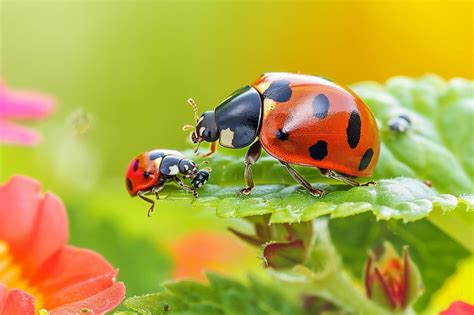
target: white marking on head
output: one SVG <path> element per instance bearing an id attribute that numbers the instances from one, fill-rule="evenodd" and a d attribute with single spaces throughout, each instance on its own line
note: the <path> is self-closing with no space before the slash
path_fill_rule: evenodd
<path id="1" fill-rule="evenodd" d="M 185 163 L 184 168 L 186 171 L 189 169 L 189 166 L 186 164 Z"/>
<path id="2" fill-rule="evenodd" d="M 177 165 L 173 165 L 169 167 L 170 173 L 169 171 L 169 175 L 177 175 L 179 173 L 179 169 Z"/>
<path id="3" fill-rule="evenodd" d="M 158 158 L 153 161 L 155 164 L 157 170 L 159 170 L 161 165 L 161 162 L 163 158 L 161 157 L 159 158 Z"/>
<path id="4" fill-rule="evenodd" d="M 232 143 L 234 136 L 234 132 L 229 128 L 228 128 L 221 131 L 219 140 L 221 145 L 225 146 L 223 147 L 227 147 L 231 148 L 233 147 Z"/>
<path id="5" fill-rule="evenodd" d="M 203 137 L 202 136 L 203 134 L 206 129 L 206 127 L 201 127 L 199 131 L 199 136 Z"/>

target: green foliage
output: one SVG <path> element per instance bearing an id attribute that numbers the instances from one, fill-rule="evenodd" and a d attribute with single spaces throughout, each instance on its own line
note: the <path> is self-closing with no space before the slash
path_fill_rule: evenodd
<path id="1" fill-rule="evenodd" d="M 329 215 L 334 218 L 345 217 L 370 211 L 379 219 L 401 219 L 406 222 L 418 220 L 425 217 L 434 210 L 445 212 L 456 209 L 471 211 L 474 207 L 471 198 L 463 196 L 457 197 L 447 194 L 437 194 L 435 190 L 414 179 L 401 177 L 399 178 L 379 180 L 375 186 L 350 187 L 341 185 L 325 186 L 319 186 L 330 192 L 321 198 L 315 198 L 298 186 L 277 185 L 260 185 L 253 190 L 251 196 L 247 197 L 237 195 L 241 186 L 227 186 L 223 187 L 208 185 L 201 190 L 200 197 L 192 204 L 216 208 L 218 216 L 224 218 L 244 217 L 267 214 L 272 214 L 271 223 L 291 223 L 312 220 L 320 216 Z M 178 191 L 167 197 L 167 199 L 183 198 L 184 193 Z"/>
<path id="2" fill-rule="evenodd" d="M 278 289 L 262 282 L 254 277 L 250 276 L 246 284 L 211 273 L 206 275 L 209 281 L 208 285 L 190 281 L 170 282 L 164 284 L 164 292 L 126 299 L 125 306 L 137 313 L 145 315 L 170 314 L 191 315 L 195 314 L 218 315 L 234 315 L 277 314 L 300 315 L 304 312 L 290 300 Z M 129 314 L 118 312 L 117 314 Z"/>
<path id="3" fill-rule="evenodd" d="M 471 193 L 473 189 L 474 165 L 471 157 L 474 150 L 474 137 L 472 137 L 472 124 L 474 120 L 474 112 L 472 104 L 474 97 L 473 92 L 474 82 L 457 78 L 446 83 L 436 76 L 427 76 L 419 79 L 396 77 L 389 80 L 385 86 L 372 83 L 363 83 L 353 86 L 354 91 L 368 104 L 374 113 L 380 125 L 382 140 L 384 144 L 379 165 L 376 170 L 375 177 L 384 178 L 396 175 L 415 176 L 422 180 L 430 180 L 435 188 L 442 192 L 457 193 Z M 412 128 L 403 134 L 395 135 L 388 130 L 388 122 L 394 117 L 401 114 L 408 115 L 412 122 Z"/>

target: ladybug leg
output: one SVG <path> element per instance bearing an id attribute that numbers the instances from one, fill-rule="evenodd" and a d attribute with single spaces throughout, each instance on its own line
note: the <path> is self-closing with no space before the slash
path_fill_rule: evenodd
<path id="1" fill-rule="evenodd" d="M 247 184 L 247 187 L 241 190 L 240 193 L 244 195 L 248 195 L 250 193 L 254 186 L 253 175 L 251 168 L 251 166 L 257 162 L 261 154 L 261 145 L 260 141 L 256 141 L 256 142 L 252 144 L 247 152 L 244 160 L 245 166 L 244 176 Z"/>
<path id="2" fill-rule="evenodd" d="M 289 173 L 293 179 L 306 189 L 310 194 L 314 196 L 319 197 L 323 196 L 326 192 L 326 191 L 318 189 L 313 188 L 309 182 L 300 174 L 287 163 L 282 161 L 280 161 L 286 168 Z"/>
<path id="3" fill-rule="evenodd" d="M 353 186 L 361 186 L 361 184 L 350 177 L 346 175 L 344 175 L 335 171 L 330 170 L 326 169 L 320 169 L 321 175 L 322 175 L 329 178 L 335 179 L 339 181 L 341 181 L 348 185 Z"/>
<path id="4" fill-rule="evenodd" d="M 153 186 L 152 192 L 155 196 L 156 200 L 159 200 L 159 193 L 158 195 L 159 191 L 161 191 L 163 188 L 163 186 L 155 186 L 154 188 Z"/>
<path id="5" fill-rule="evenodd" d="M 183 181 L 177 177 L 175 177 L 175 180 L 180 187 L 184 190 L 192 193 L 194 198 L 198 198 L 198 193 L 193 187 L 189 187 L 186 185 L 185 185 Z"/>
<path id="6" fill-rule="evenodd" d="M 343 182 L 348 185 L 353 186 L 371 186 L 375 185 L 375 182 L 368 182 L 364 184 L 362 184 L 356 181 L 351 177 L 337 172 L 335 171 L 324 169 L 320 169 L 321 175 L 325 176 L 326 177 L 338 180 Z"/>
<path id="7" fill-rule="evenodd" d="M 208 152 L 204 154 L 200 154 L 198 155 L 202 157 L 206 158 L 204 157 L 209 157 L 213 155 L 215 152 L 216 154 L 217 148 L 217 141 L 210 143 L 209 152 Z"/>
<path id="8" fill-rule="evenodd" d="M 149 203 L 151 203 L 151 206 L 148 211 L 148 217 L 151 217 L 151 215 L 154 211 L 155 202 L 151 199 L 145 196 L 145 195 L 142 191 L 138 191 L 137 195 L 143 200 Z"/>

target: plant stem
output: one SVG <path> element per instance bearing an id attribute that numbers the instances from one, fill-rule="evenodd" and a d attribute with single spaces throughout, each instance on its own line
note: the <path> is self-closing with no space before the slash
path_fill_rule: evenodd
<path id="1" fill-rule="evenodd" d="M 319 280 L 315 283 L 314 289 L 316 289 L 315 293 L 331 300 L 342 308 L 352 313 L 368 315 L 373 315 L 386 314 L 387 310 L 379 306 L 362 294 L 362 293 L 349 278 L 345 272 L 341 270 L 336 270 L 329 273 L 326 277 Z"/>

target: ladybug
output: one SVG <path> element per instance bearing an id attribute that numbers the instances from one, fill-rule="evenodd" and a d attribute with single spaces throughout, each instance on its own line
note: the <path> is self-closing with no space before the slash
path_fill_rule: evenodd
<path id="1" fill-rule="evenodd" d="M 157 200 L 159 199 L 158 192 L 163 189 L 165 183 L 173 181 L 177 183 L 183 190 L 191 192 L 196 199 L 198 197 L 197 188 L 199 188 L 207 182 L 209 178 L 209 169 L 205 169 L 199 170 L 197 165 L 192 161 L 188 159 L 180 152 L 173 150 L 167 150 L 158 149 L 143 153 L 136 157 L 130 162 L 126 176 L 126 187 L 129 194 L 133 197 L 138 195 L 142 199 L 152 204 L 148 212 L 149 217 L 154 210 L 154 201 L 146 196 L 148 194 L 154 194 Z M 191 179 L 191 187 L 187 186 L 178 175 Z"/>
<path id="2" fill-rule="evenodd" d="M 237 149 L 250 146 L 245 157 L 245 167 L 244 176 L 248 187 L 241 190 L 242 194 L 248 195 L 254 186 L 251 167 L 259 159 L 262 148 L 270 155 L 282 163 L 293 178 L 310 193 L 315 196 L 322 196 L 326 191 L 314 188 L 290 165 L 298 165 L 319 168 L 323 176 L 339 180 L 349 185 L 356 186 L 360 185 L 353 177 L 369 177 L 373 172 L 379 156 L 380 146 L 379 130 L 374 116 L 368 106 L 351 90 L 322 77 L 288 73 L 266 73 L 251 84 L 237 90 L 224 100 L 212 111 L 205 112 L 199 118 L 196 104 L 192 99 L 188 100 L 194 110 L 195 126 L 184 126 L 184 131 L 192 128 L 191 139 L 196 145 L 196 152 L 200 143 L 204 141 L 211 143 L 210 151 L 206 156 L 212 155 L 216 150 L 217 141 L 224 147 Z M 364 185 L 375 184 L 371 182 Z"/>

